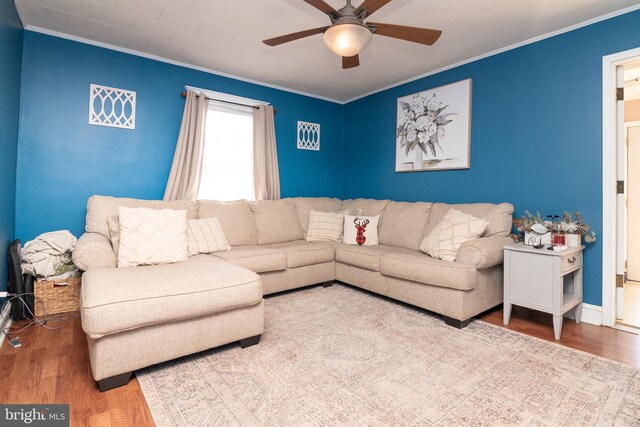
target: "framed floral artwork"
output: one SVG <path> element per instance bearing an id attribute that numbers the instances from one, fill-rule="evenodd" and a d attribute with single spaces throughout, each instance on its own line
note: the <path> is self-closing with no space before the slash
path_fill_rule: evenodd
<path id="1" fill-rule="evenodd" d="M 465 169 L 470 169 L 471 105 L 471 95 L 472 79 L 460 81 L 398 98 L 397 104 L 396 151 L 395 171 L 402 172 Z"/>

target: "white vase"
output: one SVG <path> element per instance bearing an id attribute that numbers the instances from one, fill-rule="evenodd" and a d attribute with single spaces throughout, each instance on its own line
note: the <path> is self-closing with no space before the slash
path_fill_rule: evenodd
<path id="1" fill-rule="evenodd" d="M 414 147 L 415 155 L 414 166 L 414 170 L 422 170 L 423 168 L 423 153 L 419 146 Z"/>
<path id="2" fill-rule="evenodd" d="M 567 246 L 572 247 L 580 247 L 581 245 L 582 235 L 580 234 L 566 234 L 565 237 L 566 238 Z"/>

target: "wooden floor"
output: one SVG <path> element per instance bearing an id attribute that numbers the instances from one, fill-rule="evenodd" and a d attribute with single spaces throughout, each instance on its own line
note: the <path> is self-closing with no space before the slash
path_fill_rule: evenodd
<path id="1" fill-rule="evenodd" d="M 23 345 L 17 349 L 11 348 L 5 340 L 0 351 L 0 403 L 70 403 L 71 426 L 152 426 L 153 421 L 137 380 L 132 379 L 127 386 L 102 393 L 98 390 L 91 376 L 86 341 L 79 318 L 68 320 L 62 329 L 50 330 L 35 326 L 20 334 Z M 509 329 L 615 360 L 640 368 L 640 337 L 623 331 L 565 320 L 561 341 L 553 340 L 552 316 L 514 307 Z M 502 309 L 496 309 L 483 315 L 481 319 L 487 322 L 502 326 Z"/>
<path id="2" fill-rule="evenodd" d="M 583 323 L 577 324 L 572 320 L 564 318 L 561 340 L 556 341 L 554 337 L 552 315 L 514 306 L 513 307 L 509 326 L 503 326 L 503 309 L 496 309 L 484 314 L 480 319 L 486 322 L 542 339 L 627 364 L 640 369 L 640 336 L 626 331 Z"/>
<path id="3" fill-rule="evenodd" d="M 76 317 L 67 321 L 61 329 L 49 330 L 42 327 L 34 326 L 19 334 L 23 346 L 13 349 L 5 339 L 0 352 L 0 402 L 4 404 L 15 403 L 52 404 L 50 403 L 70 404 L 71 426 L 154 426 L 153 421 L 137 380 L 132 379 L 127 386 L 103 393 L 98 390 L 91 375 L 86 338 L 81 326 L 80 318 Z M 12 329 L 18 327 L 19 323 L 12 325 Z"/>

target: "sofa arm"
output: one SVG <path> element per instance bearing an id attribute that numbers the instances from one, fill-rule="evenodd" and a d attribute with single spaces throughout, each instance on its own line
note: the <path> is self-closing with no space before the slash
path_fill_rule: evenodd
<path id="1" fill-rule="evenodd" d="M 110 241 L 103 235 L 96 233 L 87 232 L 82 235 L 78 241 L 72 253 L 72 258 L 75 265 L 81 270 L 86 271 L 91 268 L 113 268 L 117 266 L 117 260 Z"/>
<path id="2" fill-rule="evenodd" d="M 486 269 L 503 263 L 504 255 L 503 247 L 514 242 L 511 237 L 496 236 L 479 238 L 468 241 L 462 244 L 458 251 L 456 258 L 456 262 L 474 266 L 478 269 Z"/>

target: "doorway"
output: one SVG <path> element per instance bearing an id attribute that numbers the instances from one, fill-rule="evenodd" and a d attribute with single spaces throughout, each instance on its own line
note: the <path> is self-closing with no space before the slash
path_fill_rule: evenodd
<path id="1" fill-rule="evenodd" d="M 625 254 L 626 280 L 623 290 L 623 306 L 618 319 L 621 324 L 640 329 L 640 61 L 624 65 L 625 138 L 626 164 L 626 230 L 626 249 Z"/>
<path id="2" fill-rule="evenodd" d="M 618 327 L 640 333 L 640 141 L 635 141 L 640 133 L 640 117 L 635 118 L 636 107 L 640 107 L 640 48 L 603 57 L 603 210 L 602 237 L 603 271 L 602 282 L 603 295 L 602 306 L 602 325 Z M 639 281 L 628 281 L 627 278 Z M 629 261 L 632 257 L 631 268 Z"/>

